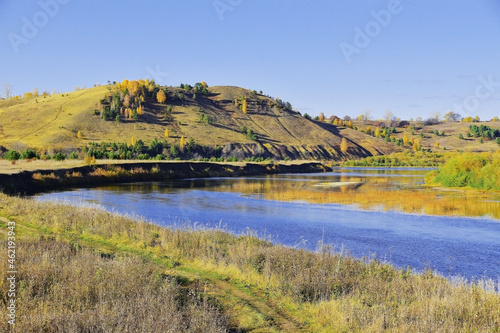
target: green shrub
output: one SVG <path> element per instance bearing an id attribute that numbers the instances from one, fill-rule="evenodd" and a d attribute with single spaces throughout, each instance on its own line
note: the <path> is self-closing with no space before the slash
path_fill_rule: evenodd
<path id="1" fill-rule="evenodd" d="M 52 156 L 52 158 L 53 160 L 58 161 L 62 161 L 66 159 L 67 157 L 66 155 L 60 152 L 57 153 Z"/>
<path id="2" fill-rule="evenodd" d="M 480 189 L 500 189 L 500 154 L 483 155 L 469 153 L 455 156 L 449 159 L 440 169 L 433 173 L 426 176 L 426 182 L 431 183 L 437 183 L 447 187 L 470 187 Z"/>
<path id="3" fill-rule="evenodd" d="M 23 151 L 20 156 L 21 159 L 29 159 L 36 158 L 37 156 L 36 152 L 30 149 L 27 149 Z"/>
<path id="4" fill-rule="evenodd" d="M 4 158 L 10 161 L 18 160 L 19 159 L 21 155 L 15 150 L 10 150 L 6 152 Z"/>

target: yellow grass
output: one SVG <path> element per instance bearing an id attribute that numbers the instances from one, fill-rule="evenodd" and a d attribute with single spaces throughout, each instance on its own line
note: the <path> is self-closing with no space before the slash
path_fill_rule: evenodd
<path id="1" fill-rule="evenodd" d="M 19 294 L 23 303 L 18 319 L 19 327 L 35 330 L 48 325 L 58 331 L 78 330 L 83 331 L 106 324 L 111 331 L 122 331 L 122 325 L 130 325 L 137 331 L 162 331 L 167 318 L 181 318 L 180 325 L 194 325 L 191 320 L 208 325 L 198 331 L 209 332 L 221 327 L 230 327 L 234 330 L 270 332 L 281 330 L 287 332 L 364 332 L 371 331 L 410 332 L 415 331 L 436 332 L 497 332 L 500 328 L 500 294 L 494 289 L 500 287 L 496 281 L 481 281 L 471 284 L 459 279 L 449 281 L 430 272 L 416 274 L 371 260 L 360 261 L 331 251 L 329 247 L 321 246 L 316 253 L 282 246 L 274 246 L 251 235 L 233 236 L 220 230 L 168 229 L 91 208 L 79 208 L 0 195 L 0 214 L 16 222 L 17 237 L 20 241 L 19 268 L 19 282 L 24 291 Z M 169 297 L 177 289 L 167 284 L 169 277 L 187 284 L 187 294 L 203 295 L 214 301 L 229 317 L 229 326 L 224 326 L 224 315 L 203 301 L 176 309 Z M 0 237 L 5 239 L 5 224 L 1 222 Z M 0 275 L 5 276 L 5 265 L 0 265 Z M 0 302 L 0 312 L 5 313 L 5 302 Z M 195 310 L 183 317 L 187 308 Z M 3 288 L 0 297 L 6 300 Z"/>

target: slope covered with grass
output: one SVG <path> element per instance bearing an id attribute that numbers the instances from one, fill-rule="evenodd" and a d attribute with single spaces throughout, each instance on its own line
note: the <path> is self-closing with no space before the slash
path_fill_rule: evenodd
<path id="1" fill-rule="evenodd" d="M 279 159 L 332 159 L 336 160 L 388 153 L 400 149 L 392 144 L 348 128 L 307 119 L 291 109 L 290 104 L 247 89 L 230 86 L 207 87 L 202 91 L 187 85 L 182 87 L 163 87 L 139 80 L 139 88 L 130 87 L 129 83 L 96 87 L 69 93 L 25 98 L 0 102 L 0 146 L 21 151 L 27 148 L 34 148 L 41 153 L 61 150 L 67 152 L 84 147 L 92 142 L 122 142 L 130 144 L 134 140 L 142 140 L 147 145 L 154 140 L 166 140 L 169 146 L 180 145 L 182 137 L 187 142 L 191 138 L 200 146 L 224 149 L 242 157 L 259 156 L 275 157 Z M 340 144 L 344 136 L 348 143 L 348 151 L 341 151 Z M 165 94 L 165 101 L 159 102 L 157 95 L 160 90 Z"/>

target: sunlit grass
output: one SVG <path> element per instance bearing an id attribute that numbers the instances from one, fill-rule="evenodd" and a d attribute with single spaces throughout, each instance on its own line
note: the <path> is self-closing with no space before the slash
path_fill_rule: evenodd
<path id="1" fill-rule="evenodd" d="M 245 331 L 296 331 L 301 330 L 317 332 L 355 331 L 434 331 L 457 332 L 467 331 L 494 332 L 500 330 L 500 299 L 497 282 L 483 281 L 472 283 L 458 279 L 450 281 L 429 271 L 417 274 L 372 260 L 357 260 L 345 254 L 336 253 L 326 246 L 319 246 L 317 253 L 273 244 L 250 235 L 234 236 L 221 230 L 192 228 L 170 229 L 92 208 L 81 208 L 0 195 L 0 213 L 16 222 L 22 239 L 19 260 L 19 283 L 23 285 L 22 302 L 24 306 L 17 323 L 27 331 L 53 324 L 60 331 L 69 331 L 76 324 L 81 332 L 105 323 L 116 332 L 126 323 L 140 331 L 161 331 L 166 320 L 185 320 L 224 330 L 224 316 L 208 303 L 187 300 L 186 308 L 168 300 L 180 290 L 161 276 L 169 276 L 179 281 L 199 281 L 200 289 L 189 283 L 187 292 L 198 290 L 217 303 L 230 318 L 230 326 Z M 5 312 L 5 290 L 1 291 L 0 311 Z M 5 276 L 5 265 L 0 265 L 0 275 Z M 211 328 L 201 328 L 203 332 L 217 331 Z M 120 322 L 121 315 L 128 316 Z M 6 239 L 3 231 L 0 237 Z"/>

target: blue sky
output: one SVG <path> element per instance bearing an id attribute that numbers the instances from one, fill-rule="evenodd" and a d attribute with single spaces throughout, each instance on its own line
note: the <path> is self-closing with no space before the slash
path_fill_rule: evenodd
<path id="1" fill-rule="evenodd" d="M 372 118 L 382 118 L 387 109 L 403 119 L 420 117 L 425 118 L 453 110 L 465 116 L 479 115 L 481 119 L 489 119 L 500 113 L 500 0 L 363 0 L 283 0 L 279 1 L 263 0 L 116 1 L 78 0 L 2 0 L 0 6 L 0 84 L 11 83 L 14 94 L 21 94 L 36 87 L 40 90 L 72 91 L 74 87 L 124 79 L 155 78 L 158 83 L 172 85 L 205 81 L 210 85 L 234 85 L 257 90 L 289 102 L 302 113 L 344 116 L 357 116 L 370 109 Z"/>

